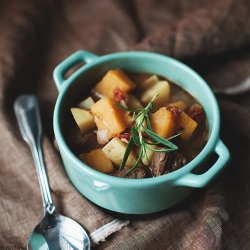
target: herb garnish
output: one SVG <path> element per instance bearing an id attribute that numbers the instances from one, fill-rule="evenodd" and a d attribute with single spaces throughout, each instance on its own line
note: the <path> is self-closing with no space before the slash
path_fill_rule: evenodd
<path id="1" fill-rule="evenodd" d="M 122 109 L 130 112 L 134 114 L 134 117 L 131 123 L 136 125 L 131 127 L 131 136 L 127 145 L 122 162 L 120 166 L 119 171 L 123 169 L 134 144 L 140 148 L 140 152 L 137 160 L 133 167 L 124 175 L 126 175 L 132 172 L 139 164 L 143 157 L 149 164 L 149 160 L 147 154 L 147 150 L 158 152 L 168 152 L 177 150 L 179 148 L 174 144 L 169 141 L 180 134 L 177 134 L 167 139 L 163 138 L 152 131 L 150 119 L 150 115 L 153 111 L 153 103 L 158 95 L 157 93 L 148 104 L 145 108 L 136 110 L 129 109 L 118 104 L 114 102 L 113 104 Z M 159 145 L 157 144 L 162 144 L 168 148 L 164 149 L 156 149 L 149 146 L 155 145 Z M 145 132 L 152 140 L 145 139 Z M 144 125 L 146 121 L 146 128 Z"/>

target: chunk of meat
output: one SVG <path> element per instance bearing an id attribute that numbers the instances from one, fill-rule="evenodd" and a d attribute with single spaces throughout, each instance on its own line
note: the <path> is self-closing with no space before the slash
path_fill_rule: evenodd
<path id="1" fill-rule="evenodd" d="M 168 161 L 167 164 L 164 174 L 166 174 L 172 172 L 181 168 L 187 164 L 187 159 L 180 153 L 176 151 L 169 153 L 170 156 Z"/>
<path id="2" fill-rule="evenodd" d="M 127 168 L 123 168 L 122 170 L 118 170 L 111 174 L 113 176 L 124 178 L 137 179 L 142 179 L 146 177 L 146 172 L 143 168 L 137 167 L 136 169 L 129 174 L 128 175 L 124 175 L 130 170 Z"/>
<path id="3" fill-rule="evenodd" d="M 151 168 L 152 174 L 154 176 L 160 176 L 174 171 L 186 165 L 187 161 L 182 154 L 175 151 L 171 152 L 156 152 L 153 157 L 150 168 Z M 161 147 L 158 149 L 166 149 L 165 147 Z"/>
<path id="4" fill-rule="evenodd" d="M 152 159 L 150 168 L 151 166 L 152 175 L 155 176 L 160 176 L 164 173 L 168 159 L 169 155 L 169 153 L 165 152 L 155 152 L 155 153 Z M 161 149 L 166 149 L 164 148 L 158 148 Z"/>
<path id="5" fill-rule="evenodd" d="M 74 154 L 78 155 L 84 152 L 89 152 L 94 149 L 102 147 L 99 145 L 97 141 L 97 137 L 95 133 L 93 132 L 89 132 L 85 134 L 81 133 L 81 131 L 77 125 L 76 124 L 72 124 L 74 125 L 71 125 L 68 131 L 67 137 L 67 141 L 70 148 Z"/>

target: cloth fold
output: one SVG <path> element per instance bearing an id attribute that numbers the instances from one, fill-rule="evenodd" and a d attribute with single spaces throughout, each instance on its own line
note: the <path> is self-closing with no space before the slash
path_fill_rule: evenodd
<path id="1" fill-rule="evenodd" d="M 42 219 L 43 209 L 38 182 L 30 149 L 21 137 L 13 111 L 13 102 L 18 95 L 25 93 L 36 94 L 40 105 L 44 130 L 43 149 L 54 202 L 59 212 L 75 220 L 83 226 L 90 235 L 97 230 L 111 224 L 118 219 L 126 222 L 113 233 L 108 233 L 107 237 L 93 247 L 93 249 L 125 250 L 130 249 L 230 249 L 250 249 L 250 181 L 250 157 L 248 151 L 250 140 L 250 123 L 248 117 L 250 102 L 249 88 L 244 88 L 236 95 L 223 95 L 223 90 L 240 83 L 250 75 L 250 0 L 198 0 L 194 1 L 182 0 L 163 0 L 159 1 L 149 0 L 108 0 L 104 1 L 92 0 L 69 1 L 65 0 L 23 0 L 1 0 L 0 5 L 0 166 L 0 212 L 1 216 L 0 231 L 0 249 L 25 249 L 29 235 L 35 226 Z M 54 68 L 63 60 L 79 49 L 87 50 L 98 55 L 127 50 L 140 50 L 151 51 L 174 57 L 187 64 L 195 70 L 205 79 L 212 89 L 222 91 L 217 96 L 221 112 L 221 138 L 230 150 L 232 158 L 228 167 L 215 181 L 205 188 L 195 190 L 192 195 L 172 208 L 154 214 L 144 215 L 128 215 L 118 214 L 98 207 L 90 202 L 77 192 L 68 179 L 62 165 L 60 157 L 54 145 L 54 136 L 52 123 L 54 107 L 58 93 L 52 77 Z"/>

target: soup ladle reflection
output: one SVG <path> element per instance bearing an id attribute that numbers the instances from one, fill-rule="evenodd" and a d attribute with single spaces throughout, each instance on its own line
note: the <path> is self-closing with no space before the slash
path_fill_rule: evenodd
<path id="1" fill-rule="evenodd" d="M 85 231 L 78 223 L 73 220 L 58 213 L 53 203 L 48 180 L 46 173 L 41 145 L 42 133 L 42 128 L 39 108 L 37 99 L 35 95 L 21 95 L 14 101 L 14 109 L 20 130 L 24 140 L 29 144 L 34 160 L 37 173 L 41 190 L 44 208 L 44 216 L 41 222 L 34 229 L 29 239 L 27 249 L 33 250 L 38 249 L 51 249 L 55 250 L 60 249 L 90 249 L 90 239 Z"/>

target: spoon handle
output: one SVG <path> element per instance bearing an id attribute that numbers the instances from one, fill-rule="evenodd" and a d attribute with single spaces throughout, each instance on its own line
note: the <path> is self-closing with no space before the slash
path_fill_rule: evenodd
<path id="1" fill-rule="evenodd" d="M 41 146 L 42 135 L 43 133 L 39 107 L 37 99 L 35 95 L 29 94 L 19 96 L 14 103 L 14 109 L 17 119 L 20 130 L 23 138 L 29 145 L 33 156 L 38 177 L 42 195 L 43 201 L 44 209 L 51 214 L 54 212 L 55 208 L 50 191 L 48 179 L 46 173 L 44 161 Z"/>

